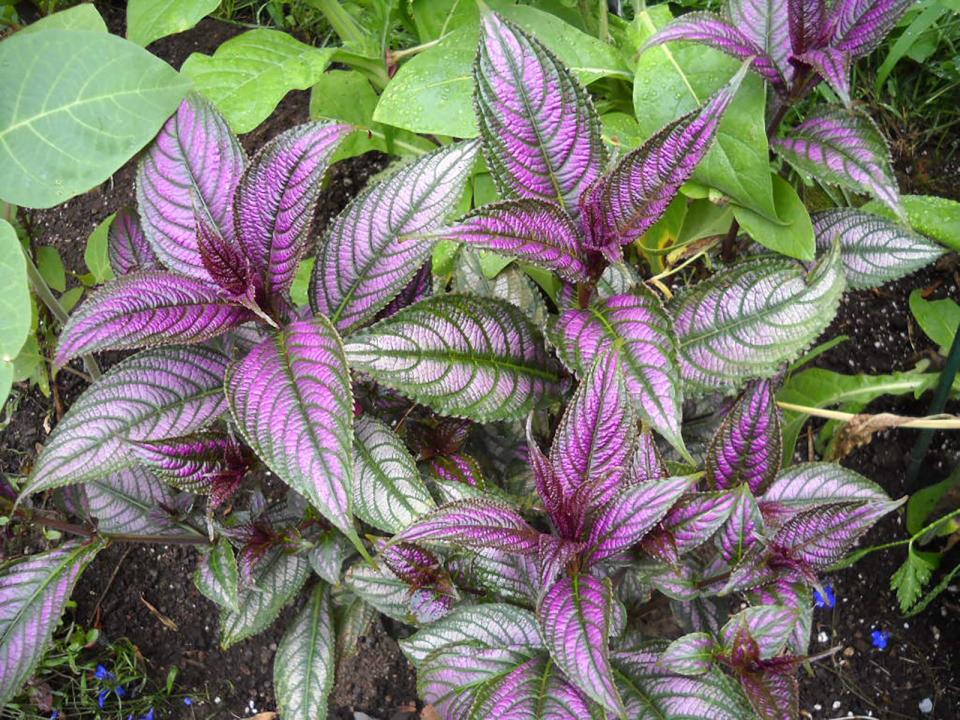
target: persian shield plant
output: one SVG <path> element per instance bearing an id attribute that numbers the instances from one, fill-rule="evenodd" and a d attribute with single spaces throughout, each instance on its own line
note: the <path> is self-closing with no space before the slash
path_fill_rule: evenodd
<path id="1" fill-rule="evenodd" d="M 296 307 L 289 292 L 310 244 L 312 214 L 327 166 L 352 128 L 339 123 L 310 123 L 284 132 L 249 160 L 216 109 L 190 94 L 140 159 L 136 209 L 117 214 L 108 239 L 115 278 L 77 308 L 62 334 L 56 362 L 103 350 L 147 348 L 120 361 L 85 391 L 52 432 L 20 496 L 20 516 L 43 521 L 29 497 L 54 490 L 88 539 L 6 566 L 0 575 L 0 696 L 6 698 L 28 678 L 80 572 L 107 541 L 189 542 L 201 548 L 195 584 L 221 611 L 221 641 L 226 647 L 261 632 L 292 602 L 300 607 L 277 650 L 274 685 L 283 718 L 324 718 L 337 665 L 380 613 L 418 629 L 401 644 L 417 671 L 419 692 L 445 718 L 796 718 L 798 668 L 808 657 L 813 597 L 824 573 L 882 516 L 900 505 L 870 480 L 834 464 L 783 465 L 781 421 L 774 394 L 782 372 L 828 326 L 846 286 L 872 285 L 902 271 L 885 253 L 891 242 L 912 269 L 938 256 L 938 248 L 896 224 L 843 208 L 818 217 L 820 258 L 806 263 L 759 251 L 673 291 L 637 264 L 635 242 L 659 221 L 708 151 L 751 66 L 787 96 L 818 67 L 809 52 L 859 52 L 874 40 L 862 38 L 870 14 L 813 22 L 790 52 L 765 36 L 736 51 L 745 65 L 697 110 L 669 124 L 637 149 L 610 159 L 590 96 L 573 74 L 534 37 L 491 12 L 485 16 L 473 74 L 480 141 L 454 142 L 390 170 L 351 202 L 318 239 L 307 307 Z M 840 168 L 811 138 L 835 140 L 859 186 L 897 203 L 861 134 L 839 120 L 800 127 L 778 149 L 800 168 L 805 159 Z M 655 592 L 665 595 L 686 634 L 676 639 L 643 637 L 635 620 Z M 481 153 L 502 199 L 460 213 L 464 187 Z M 696 22 L 727 39 L 747 24 L 701 15 L 681 20 L 653 42 L 675 39 Z M 715 427 L 707 444 L 683 424 L 685 399 L 709 408 Z M 433 275 L 430 257 L 440 239 L 461 244 L 452 278 Z M 523 262 L 490 279 L 478 267 L 478 251 L 492 251 Z M 268 500 L 256 483 L 264 467 L 290 489 Z M 554 273 L 560 290 L 548 297 L 529 278 Z M 773 4 L 770 12 L 792 30 L 798 10 Z"/>

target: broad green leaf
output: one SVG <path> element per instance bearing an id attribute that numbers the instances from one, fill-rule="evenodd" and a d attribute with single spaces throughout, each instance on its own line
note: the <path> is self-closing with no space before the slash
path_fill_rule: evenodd
<path id="1" fill-rule="evenodd" d="M 928 485 L 912 494 L 907 504 L 906 521 L 907 532 L 913 535 L 919 533 L 926 523 L 927 519 L 947 493 L 955 487 L 960 486 L 960 466 L 958 466 L 949 477 L 935 484 Z"/>
<path id="2" fill-rule="evenodd" d="M 80 574 L 103 546 L 100 542 L 86 543 L 69 542 L 51 551 L 19 559 L 5 564 L 0 570 L 0 704 L 8 703 L 28 678 L 42 658 Z"/>
<path id="3" fill-rule="evenodd" d="M 226 538 L 221 537 L 210 551 L 200 556 L 193 578 L 195 586 L 206 597 L 219 606 L 233 612 L 240 612 L 238 588 L 239 582 L 239 571 L 233 548 Z"/>
<path id="4" fill-rule="evenodd" d="M 115 277 L 110 263 L 108 251 L 108 235 L 110 227 L 117 214 L 113 213 L 104 219 L 94 230 L 88 238 L 84 254 L 84 259 L 86 266 L 99 285 Z"/>
<path id="5" fill-rule="evenodd" d="M 418 155 L 435 149 L 436 145 L 425 138 L 406 131 L 387 126 L 373 120 L 373 114 L 379 97 L 365 76 L 354 70 L 332 70 L 323 74 L 311 90 L 310 101 L 310 118 L 315 119 L 329 119 L 348 123 L 358 130 L 343 142 L 336 155 L 340 159 L 355 156 L 373 150 L 401 156 Z"/>
<path id="6" fill-rule="evenodd" d="M 414 461 L 400 437 L 384 423 L 370 416 L 365 416 L 356 420 L 354 427 L 355 436 L 354 451 L 355 472 L 353 494 L 354 512 L 366 522 L 392 535 L 403 530 L 421 515 L 436 507 L 421 477 Z"/>
<path id="7" fill-rule="evenodd" d="M 308 601 L 287 629 L 276 653 L 273 672 L 275 689 L 281 717 L 290 720 L 300 719 L 323 720 L 327 717 L 328 697 L 334 682 L 335 660 L 335 636 L 331 607 L 329 587 L 321 582 L 313 591 Z"/>
<path id="8" fill-rule="evenodd" d="M 471 24 L 449 34 L 434 47 L 420 53 L 403 65 L 388 85 L 380 99 L 373 117 L 380 122 L 420 133 L 430 133 L 466 138 L 475 137 L 478 133 L 472 100 L 472 68 L 479 38 L 479 25 Z M 628 73 L 613 48 L 589 36 L 548 13 L 527 6 L 513 6 L 502 8 L 501 14 L 538 38 L 565 63 L 585 85 L 602 77 L 611 76 L 628 79 Z"/>
<path id="9" fill-rule="evenodd" d="M 733 102 L 720 122 L 716 143 L 695 171 L 693 179 L 729 195 L 736 203 L 772 220 L 777 220 L 777 212 L 772 189 L 765 123 L 765 88 L 763 79 L 751 72 L 744 80 Z M 635 115 L 645 138 L 649 138 L 670 122 L 697 108 L 728 82 L 740 67 L 740 63 L 715 50 L 698 45 L 669 43 L 646 50 L 639 58 L 634 81 L 633 96 Z M 669 19 L 664 12 L 641 12 L 635 21 L 649 32 L 664 26 Z"/>
<path id="10" fill-rule="evenodd" d="M 284 96 L 291 90 L 309 88 L 319 80 L 336 49 L 330 48 L 317 48 L 301 43 L 286 33 L 262 28 L 249 31 L 220 45 L 212 56 L 195 53 L 188 57 L 181 70 L 182 74 L 193 81 L 194 87 L 216 105 L 236 134 L 251 131 L 267 118 Z"/>
<path id="11" fill-rule="evenodd" d="M 32 311 L 26 265 L 22 247 L 14 229 L 6 220 L 0 219 L 0 367 L 5 367 L 12 373 L 12 362 L 17 356 L 24 344 L 30 331 Z M 6 392 L 1 397 L 6 398 Z"/>
<path id="12" fill-rule="evenodd" d="M 0 42 L 0 198 L 15 204 L 37 208 L 54 206 L 103 182 L 151 140 L 186 93 L 189 84 L 163 61 L 124 39 L 98 31 L 51 29 L 29 34 L 18 33 Z"/>
<path id="13" fill-rule="evenodd" d="M 772 178 L 774 201 L 779 222 L 774 222 L 753 210 L 733 204 L 733 214 L 743 230 L 754 240 L 770 250 L 795 258 L 808 261 L 813 260 L 815 255 L 815 239 L 813 225 L 809 214 L 803 202 L 791 184 L 776 174 Z"/>
<path id="14" fill-rule="evenodd" d="M 954 251 L 960 251 L 960 202 L 940 197 L 920 195 L 903 195 L 901 201 L 911 226 L 917 231 L 926 235 Z M 878 201 L 872 200 L 863 206 L 863 209 L 894 220 L 896 216 L 892 210 Z"/>
<path id="15" fill-rule="evenodd" d="M 297 595 L 311 572 L 309 562 L 305 556 L 288 554 L 282 549 L 272 549 L 255 565 L 253 586 L 241 589 L 238 598 L 239 611 L 226 610 L 222 612 L 220 632 L 221 645 L 225 649 L 264 630 L 274 622 L 284 606 Z"/>
<path id="16" fill-rule="evenodd" d="M 20 35 L 32 33 L 42 30 L 56 29 L 71 30 L 85 30 L 106 33 L 108 29 L 102 17 L 93 3 L 82 3 L 73 7 L 48 15 L 18 31 Z"/>
<path id="17" fill-rule="evenodd" d="M 200 20 L 214 11 L 219 5 L 219 0 L 130 0 L 127 4 L 127 38 L 132 42 L 144 47 L 156 40 L 167 36 L 185 31 L 195 26 Z"/>
<path id="18" fill-rule="evenodd" d="M 52 246 L 42 246 L 35 249 L 37 268 L 42 278 L 51 289 L 62 294 L 66 289 L 66 272 L 62 258 L 58 250 Z"/>
<path id="19" fill-rule="evenodd" d="M 939 352 L 944 355 L 948 353 L 960 326 L 960 304 L 950 298 L 928 301 L 923 298 L 921 290 L 917 289 L 912 291 L 909 297 L 909 304 L 911 312 L 916 319 L 925 334 L 939 346 Z"/>

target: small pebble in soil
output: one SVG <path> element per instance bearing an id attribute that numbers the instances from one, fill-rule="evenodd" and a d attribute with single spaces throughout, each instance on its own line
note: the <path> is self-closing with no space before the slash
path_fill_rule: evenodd
<path id="1" fill-rule="evenodd" d="M 928 714 L 933 711 L 933 701 L 929 698 L 924 698 L 919 704 L 919 708 L 921 713 Z"/>
<path id="2" fill-rule="evenodd" d="M 834 710 L 838 710 L 841 706 L 841 702 L 839 701 L 835 701 L 832 705 L 832 709 Z"/>
<path id="3" fill-rule="evenodd" d="M 819 631 L 817 638 L 818 642 L 822 644 L 826 644 L 829 640 L 829 634 L 825 631 Z"/>

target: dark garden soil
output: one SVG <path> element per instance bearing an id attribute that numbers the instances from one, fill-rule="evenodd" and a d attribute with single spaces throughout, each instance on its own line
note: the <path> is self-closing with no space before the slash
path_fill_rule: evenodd
<path id="1" fill-rule="evenodd" d="M 960 590 L 955 584 L 918 617 L 903 620 L 888 581 L 905 556 L 898 550 L 870 555 L 855 566 L 831 577 L 837 600 L 835 609 L 817 609 L 811 649 L 816 653 L 839 645 L 842 651 L 814 665 L 802 678 L 801 713 L 808 718 L 870 717 L 960 719 Z M 99 626 L 106 641 L 126 636 L 138 646 L 154 676 L 162 681 L 173 664 L 180 669 L 178 685 L 199 699 L 195 706 L 174 708 L 162 718 L 244 718 L 275 709 L 272 688 L 272 661 L 282 630 L 296 609 L 289 607 L 271 629 L 225 652 L 219 648 L 216 609 L 193 588 L 194 550 L 163 546 L 114 547 L 102 553 L 84 575 L 76 591 L 76 621 Z M 826 336 L 847 335 L 850 339 L 816 359 L 817 366 L 848 373 L 883 373 L 911 369 L 923 358 L 936 365 L 942 361 L 910 317 L 906 299 L 914 288 L 928 289 L 931 297 L 960 297 L 958 258 L 952 255 L 933 267 L 878 290 L 849 293 Z M 359 653 L 339 667 L 330 717 L 345 720 L 363 712 L 379 720 L 399 720 L 418 717 L 414 674 L 385 628 L 379 622 L 362 642 Z M 103 186 L 53 209 L 33 214 L 32 230 L 37 243 L 57 246 L 69 270 L 82 274 L 85 239 L 105 216 L 134 201 L 134 167 L 131 162 Z M 75 375 L 59 373 L 54 398 L 48 399 L 34 391 L 24 396 L 12 421 L 0 434 L 0 470 L 10 473 L 26 472 L 55 422 L 85 385 Z M 895 498 L 904 494 L 903 479 L 906 460 L 916 436 L 911 431 L 888 431 L 849 455 L 843 463 L 877 481 Z M 382 156 L 367 156 L 337 165 L 321 200 L 313 238 L 386 161 Z M 194 51 L 208 52 L 243 28 L 205 19 L 195 30 L 156 42 L 150 49 L 177 67 Z M 291 92 L 267 123 L 241 140 L 249 153 L 281 130 L 307 119 L 308 93 Z M 921 475 L 926 483 L 943 479 L 960 461 L 960 436 L 938 433 Z M 928 396 L 919 401 L 909 398 L 877 401 L 867 409 L 917 416 L 927 414 Z M 867 545 L 904 536 L 899 516 L 888 518 L 865 539 Z M 960 179 L 956 173 L 951 183 L 926 166 L 920 181 L 927 186 L 932 175 L 942 190 L 956 192 Z M 887 650 L 873 649 L 869 637 L 874 628 L 891 632 Z M 122 30 L 122 12 L 106 6 L 102 11 L 114 31 Z M 960 562 L 960 545 L 944 566 Z M 800 438 L 801 455 L 807 460 L 806 441 Z M 123 356 L 105 357 L 105 365 Z M 947 409 L 958 414 L 960 403 Z"/>

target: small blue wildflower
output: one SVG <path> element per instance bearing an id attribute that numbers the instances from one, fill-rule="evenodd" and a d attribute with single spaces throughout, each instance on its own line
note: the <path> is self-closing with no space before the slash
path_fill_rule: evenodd
<path id="1" fill-rule="evenodd" d="M 150 708 L 146 715 L 145 715 L 140 719 L 143 720 L 155 720 L 155 712 L 153 708 Z"/>
<path id="2" fill-rule="evenodd" d="M 109 689 L 105 689 L 99 692 L 97 700 L 99 706 L 102 710 L 105 706 L 105 703 L 110 691 Z"/>
<path id="3" fill-rule="evenodd" d="M 56 710 L 54 710 L 51 715 L 49 719 L 50 720 L 57 720 L 60 716 L 60 712 Z"/>
<path id="4" fill-rule="evenodd" d="M 115 678 L 114 674 L 106 669 L 102 664 L 98 664 L 96 670 L 95 675 L 96 679 L 103 681 L 106 680 L 111 680 Z"/>
<path id="5" fill-rule="evenodd" d="M 826 585 L 824 588 L 824 592 L 823 596 L 819 591 L 814 590 L 813 597 L 816 607 L 823 608 L 823 607 L 832 608 L 835 606 L 835 595 L 832 586 Z"/>
<path id="6" fill-rule="evenodd" d="M 120 686 L 115 687 L 115 692 L 118 698 L 122 698 L 126 695 L 126 691 L 124 687 Z"/>
<path id="7" fill-rule="evenodd" d="M 872 631 L 871 637 L 873 646 L 879 650 L 883 650 L 887 648 L 890 637 L 890 632 L 877 629 Z"/>
<path id="8" fill-rule="evenodd" d="M 183 700 L 184 705 L 188 706 L 192 706 L 194 700 L 190 697 L 184 697 Z"/>

